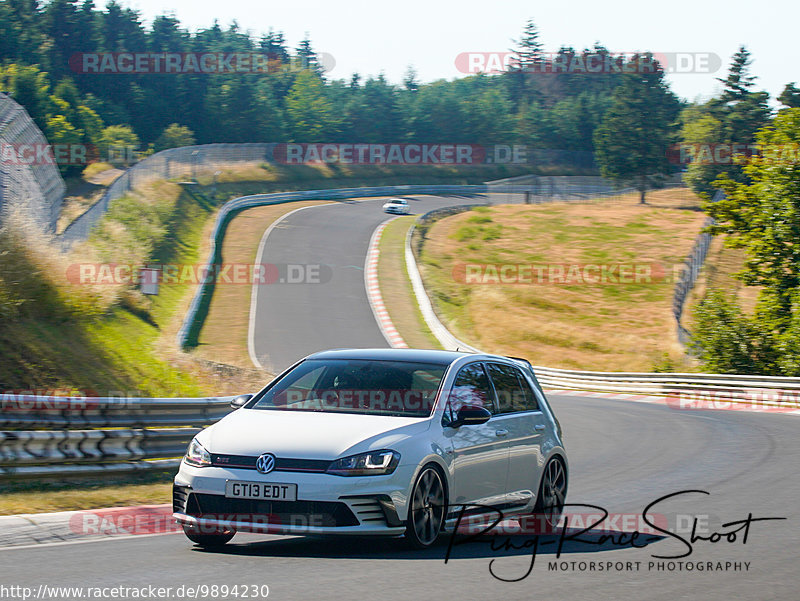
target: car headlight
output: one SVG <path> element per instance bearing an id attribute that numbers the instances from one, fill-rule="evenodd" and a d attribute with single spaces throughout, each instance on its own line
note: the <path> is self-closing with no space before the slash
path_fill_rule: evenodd
<path id="1" fill-rule="evenodd" d="M 198 467 L 211 466 L 211 458 L 209 453 L 195 438 L 190 443 L 184 458 L 184 460 L 187 464 Z"/>
<path id="2" fill-rule="evenodd" d="M 327 473 L 343 476 L 355 476 L 384 475 L 391 474 L 396 468 L 400 459 L 400 454 L 394 451 L 388 450 L 382 450 L 350 456 L 336 460 L 328 468 Z"/>

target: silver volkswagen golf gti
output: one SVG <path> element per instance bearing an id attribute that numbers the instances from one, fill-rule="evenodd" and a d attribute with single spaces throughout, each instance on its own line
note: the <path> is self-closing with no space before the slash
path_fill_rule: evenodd
<path id="1" fill-rule="evenodd" d="M 237 397 L 232 404 L 238 409 L 198 434 L 190 444 L 174 483 L 174 515 L 192 541 L 203 546 L 224 545 L 237 531 L 288 534 L 347 534 L 404 535 L 413 547 L 424 548 L 434 544 L 443 532 L 451 531 L 465 519 L 494 521 L 501 512 L 504 517 L 534 513 L 543 515 L 552 526 L 559 520 L 567 491 L 568 464 L 559 426 L 528 361 L 500 356 L 443 351 L 399 349 L 354 349 L 319 352 L 299 361 L 256 394 Z"/>

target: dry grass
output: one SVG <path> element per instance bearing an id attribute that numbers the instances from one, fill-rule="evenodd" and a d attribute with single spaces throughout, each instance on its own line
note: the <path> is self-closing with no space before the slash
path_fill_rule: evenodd
<path id="1" fill-rule="evenodd" d="M 674 265 L 682 263 L 705 219 L 694 200 L 687 202 L 684 192 L 662 191 L 651 194 L 647 206 L 626 202 L 584 204 L 508 205 L 459 214 L 433 224 L 422 252 L 421 268 L 426 285 L 437 306 L 437 310 L 457 336 L 484 350 L 525 357 L 539 365 L 612 371 L 649 371 L 668 354 L 674 363 L 682 362 L 683 353 L 676 340 L 671 312 L 672 284 L 669 277 L 638 284 L 606 284 L 469 285 L 457 282 L 452 273 L 457 264 L 660 264 L 671 277 Z"/>
<path id="2" fill-rule="evenodd" d="M 379 245 L 380 253 L 378 267 L 378 274 L 381 294 L 395 328 L 411 348 L 421 348 L 438 349 L 442 347 L 429 330 L 420 312 L 408 278 L 405 260 L 405 237 L 416 216 L 405 216 L 393 220 L 383 231 Z"/>
<path id="3" fill-rule="evenodd" d="M 208 313 L 200 334 L 197 355 L 208 360 L 248 368 L 253 367 L 247 351 L 248 343 L 249 310 L 252 286 L 244 284 L 235 285 L 216 285 Z M 240 264 L 251 264 L 255 262 L 259 244 L 262 237 L 269 225 L 287 213 L 301 207 L 328 204 L 328 201 L 308 201 L 269 206 L 258 207 L 241 212 L 228 224 L 222 248 L 222 258 L 225 263 Z"/>
<path id="4" fill-rule="evenodd" d="M 157 476 L 143 477 L 129 477 L 133 482 L 120 479 L 108 481 L 87 480 L 69 483 L 40 483 L 16 485 L 4 485 L 0 499 L 0 515 L 7 515 L 93 509 L 109 507 L 169 503 L 171 499 L 171 487 L 172 473 Z"/>
<path id="5" fill-rule="evenodd" d="M 86 181 L 92 183 L 108 186 L 120 175 L 125 171 L 115 167 L 109 163 L 101 162 L 97 162 L 89 165 L 82 172 L 81 177 Z"/>

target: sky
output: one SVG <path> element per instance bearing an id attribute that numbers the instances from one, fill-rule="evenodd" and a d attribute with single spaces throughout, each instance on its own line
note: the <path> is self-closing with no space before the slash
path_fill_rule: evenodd
<path id="1" fill-rule="evenodd" d="M 284 32 L 291 49 L 307 34 L 315 51 L 329 55 L 336 62 L 327 76 L 332 79 L 348 79 L 355 71 L 365 77 L 383 73 L 392 83 L 401 83 L 408 66 L 413 66 L 422 82 L 467 76 L 466 69 L 457 67 L 457 57 L 466 53 L 490 53 L 473 56 L 473 61 L 490 61 L 513 48 L 528 19 L 534 19 L 546 52 L 556 52 L 563 44 L 579 50 L 599 42 L 613 52 L 651 51 L 665 54 L 678 71 L 667 75 L 672 91 L 687 100 L 708 99 L 721 89 L 715 77 L 725 77 L 731 58 L 740 44 L 745 44 L 753 56 L 752 73 L 757 76 L 756 86 L 777 97 L 787 82 L 800 82 L 800 68 L 795 47 L 797 25 L 800 20 L 799 0 L 654 1 L 615 0 L 608 2 L 577 0 L 570 2 L 524 0 L 462 1 L 408 0 L 397 2 L 350 0 L 297 0 L 291 3 L 266 0 L 226 0 L 212 3 L 195 0 L 120 0 L 139 11 L 147 24 L 158 14 L 174 14 L 189 31 L 210 26 L 216 18 L 223 27 L 236 20 L 241 28 L 259 36 L 271 29 Z"/>

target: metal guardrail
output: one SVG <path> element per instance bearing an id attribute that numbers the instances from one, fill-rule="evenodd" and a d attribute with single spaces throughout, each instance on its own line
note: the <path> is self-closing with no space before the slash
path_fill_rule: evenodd
<path id="1" fill-rule="evenodd" d="M 137 428 L 167 426 L 208 425 L 220 419 L 230 410 L 229 403 L 232 397 L 146 399 L 85 397 L 50 397 L 4 394 L 0 396 L 0 427 L 7 429 L 30 429 Z"/>
<path id="2" fill-rule="evenodd" d="M 98 475 L 123 472 L 174 469 L 189 442 L 202 428 L 215 423 L 231 411 L 230 402 L 232 397 L 143 399 L 94 398 L 90 397 L 49 397 L 1 394 L 0 433 L 0 480 L 9 479 Z"/>
<path id="3" fill-rule="evenodd" d="M 0 466 L 6 468 L 14 466 L 67 463 L 97 463 L 154 458 L 176 457 L 182 455 L 191 439 L 202 429 L 198 428 L 166 428 L 168 429 L 36 431 L 0 432 Z"/>
<path id="4" fill-rule="evenodd" d="M 718 374 L 626 372 L 603 372 L 566 370 L 535 366 L 534 369 L 541 383 L 551 387 L 606 391 L 637 394 L 648 393 L 665 395 L 690 392 L 706 392 L 721 393 L 722 397 L 733 397 L 749 393 L 767 390 L 787 393 L 789 397 L 800 398 L 800 379 L 790 377 Z"/>
<path id="5" fill-rule="evenodd" d="M 30 396 L 15 400 L 20 409 L 19 415 L 5 404 L 3 429 L 0 433 L 0 480 L 79 476 L 84 477 L 118 473 L 176 469 L 188 444 L 201 428 L 215 423 L 230 411 L 230 397 L 194 399 L 130 399 L 123 403 L 109 403 L 110 399 L 43 397 Z M 677 373 L 603 372 L 558 369 L 534 366 L 537 378 L 544 387 L 551 388 L 671 396 L 677 399 L 703 397 L 798 410 L 800 406 L 800 378 L 765 376 Z M 52 429 L 35 431 L 30 424 L 38 424 Z M 137 425 L 137 427 L 113 427 L 119 424 Z M 176 427 L 154 427 L 158 424 L 169 424 Z M 85 408 L 96 400 L 100 406 Z M 112 427 L 90 428 L 96 424 Z"/>
<path id="6" fill-rule="evenodd" d="M 403 186 L 389 186 L 329 189 L 253 195 L 236 198 L 224 204 L 218 213 L 212 233 L 211 251 L 206 265 L 209 276 L 200 284 L 177 336 L 178 345 L 182 348 L 190 347 L 195 343 L 201 324 L 201 310 L 210 300 L 214 285 L 212 265 L 221 262 L 221 247 L 226 225 L 233 215 L 245 209 L 261 206 L 311 200 L 345 200 L 357 198 L 421 194 L 444 195 L 472 195 L 485 193 L 486 185 L 405 185 Z"/>

